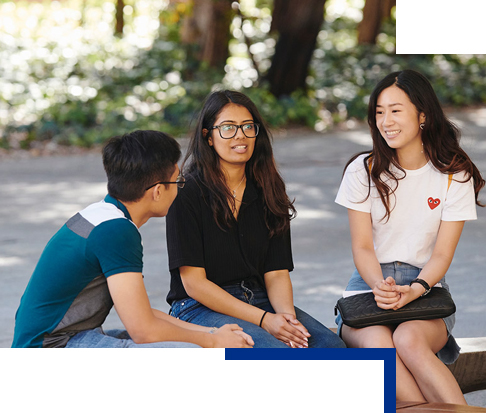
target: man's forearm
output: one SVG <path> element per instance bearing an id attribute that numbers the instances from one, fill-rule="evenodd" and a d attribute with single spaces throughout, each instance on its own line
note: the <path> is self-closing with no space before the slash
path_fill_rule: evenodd
<path id="1" fill-rule="evenodd" d="M 212 327 L 208 327 L 202 326 L 184 321 L 171 316 L 159 310 L 152 308 L 155 317 L 169 322 L 179 327 L 188 329 L 188 330 L 204 332 L 209 332 Z"/>

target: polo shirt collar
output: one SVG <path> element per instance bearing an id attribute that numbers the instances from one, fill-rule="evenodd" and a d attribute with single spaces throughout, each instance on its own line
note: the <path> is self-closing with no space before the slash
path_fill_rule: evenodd
<path id="1" fill-rule="evenodd" d="M 128 210 L 122 202 L 107 194 L 104 200 L 104 202 L 113 204 L 115 206 L 119 209 L 124 213 L 125 217 L 131 221 L 131 217 L 128 211 Z"/>

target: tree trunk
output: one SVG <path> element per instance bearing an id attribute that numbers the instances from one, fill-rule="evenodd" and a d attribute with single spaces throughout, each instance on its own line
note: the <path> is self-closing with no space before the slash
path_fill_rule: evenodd
<path id="1" fill-rule="evenodd" d="M 231 22 L 232 13 L 231 0 L 192 0 L 193 10 L 191 16 L 187 16 L 183 22 L 181 38 L 183 43 L 191 45 L 197 45 L 196 58 L 197 60 L 208 63 L 211 67 L 223 68 L 229 55 L 228 44 L 230 37 L 229 31 Z"/>
<path id="2" fill-rule="evenodd" d="M 124 22 L 124 12 L 123 10 L 125 5 L 124 0 L 117 0 L 116 5 L 115 26 L 115 35 L 120 36 L 124 35 L 123 34 Z"/>
<path id="3" fill-rule="evenodd" d="M 326 0 L 307 0 L 303 1 L 287 0 L 275 0 L 273 13 L 271 30 L 277 31 L 279 35 L 271 65 L 266 78 L 270 84 L 270 91 L 277 97 L 288 95 L 298 89 L 306 89 L 306 80 L 308 72 L 308 67 L 315 49 L 316 41 L 324 19 L 324 5 Z"/>
<path id="4" fill-rule="evenodd" d="M 396 0 L 366 0 L 363 10 L 363 18 L 358 27 L 358 44 L 376 44 L 376 39 L 380 31 L 381 24 L 384 18 L 386 18 L 390 16 L 392 8 L 396 5 Z"/>

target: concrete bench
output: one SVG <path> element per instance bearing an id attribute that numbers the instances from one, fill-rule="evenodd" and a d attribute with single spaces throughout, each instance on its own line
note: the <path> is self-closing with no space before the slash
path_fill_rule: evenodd
<path id="1" fill-rule="evenodd" d="M 486 390 L 486 337 L 481 337 L 479 338 L 457 338 L 456 340 L 461 349 L 460 355 L 457 361 L 448 367 L 455 377 L 460 386 L 463 393 L 467 393 L 479 390 Z"/>

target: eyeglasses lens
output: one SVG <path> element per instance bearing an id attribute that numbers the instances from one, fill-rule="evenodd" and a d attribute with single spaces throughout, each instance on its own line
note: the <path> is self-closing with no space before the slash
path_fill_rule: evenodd
<path id="1" fill-rule="evenodd" d="M 248 138 L 255 138 L 258 133 L 258 125 L 253 123 L 241 125 L 223 125 L 219 127 L 219 130 L 222 138 L 227 139 L 233 138 L 237 133 L 238 128 L 241 128 L 244 134 Z"/>

